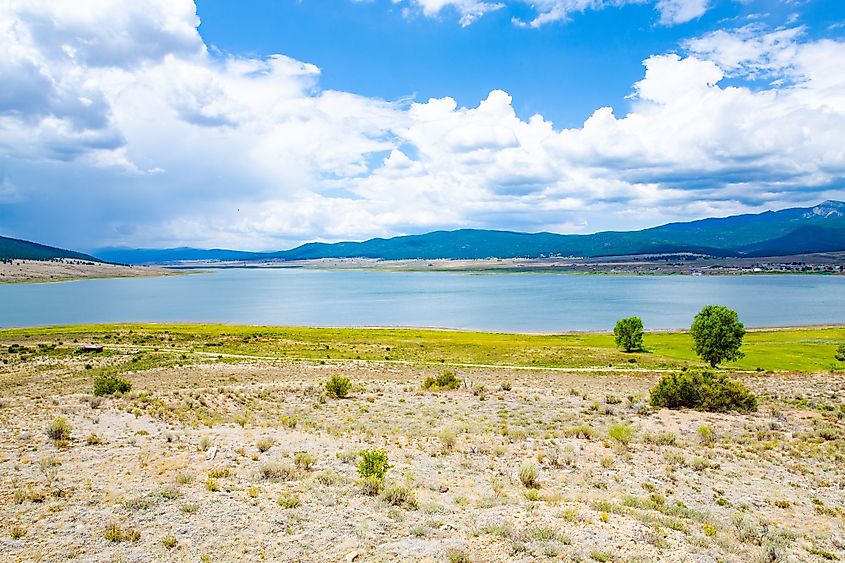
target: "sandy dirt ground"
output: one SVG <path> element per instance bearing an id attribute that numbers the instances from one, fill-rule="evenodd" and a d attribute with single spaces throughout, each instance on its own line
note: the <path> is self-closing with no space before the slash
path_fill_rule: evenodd
<path id="1" fill-rule="evenodd" d="M 842 375 L 738 376 L 761 397 L 760 411 L 749 415 L 654 410 L 645 403 L 658 374 L 628 375 L 480 369 L 459 370 L 465 388 L 435 392 L 421 390 L 422 379 L 442 368 L 368 364 L 325 365 L 314 362 L 185 359 L 184 364 L 121 374 L 134 385 L 127 395 L 92 397 L 92 374 L 127 359 L 94 355 L 16 361 L 8 354 L 0 368 L 0 558 L 5 561 L 753 561 L 821 561 L 845 558 L 845 449 Z M 382 494 L 366 495 L 357 470 L 361 449 L 383 448 L 391 464 Z M 334 372 L 354 383 L 348 399 L 327 398 L 323 384 Z M 44 429 L 59 416 L 73 428 L 69 440 L 55 442 Z M 536 471 L 536 483 L 525 484 L 522 474 Z"/>

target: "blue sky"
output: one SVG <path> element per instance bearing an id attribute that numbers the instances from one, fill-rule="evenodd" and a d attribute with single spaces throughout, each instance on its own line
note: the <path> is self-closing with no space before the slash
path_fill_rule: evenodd
<path id="1" fill-rule="evenodd" d="M 78 1 L 10 0 L 0 10 L 0 234 L 86 250 L 106 246 L 169 247 L 182 245 L 270 250 L 314 240 L 353 240 L 466 227 L 573 233 L 642 228 L 666 222 L 814 204 L 826 199 L 845 199 L 845 2 L 834 0 L 275 0 L 235 2 L 216 0 Z"/>
<path id="2" fill-rule="evenodd" d="M 553 22 L 537 28 L 514 25 L 511 18 L 531 19 L 533 12 L 528 4 L 512 3 L 462 28 L 458 10 L 448 6 L 433 18 L 417 12 L 402 13 L 409 6 L 385 0 L 337 2 L 299 0 L 268 0 L 236 2 L 221 0 L 198 0 L 197 11 L 202 22 L 199 31 L 208 44 L 227 52 L 262 57 L 278 52 L 321 67 L 321 86 L 385 99 L 451 97 L 464 106 L 475 105 L 492 90 L 501 89 L 511 94 L 518 114 L 524 119 L 537 112 L 561 127 L 579 127 L 597 106 L 606 105 L 624 109 L 633 84 L 642 76 L 642 61 L 654 53 L 677 51 L 683 39 L 754 20 L 775 27 L 788 24 L 807 26 L 807 37 L 843 37 L 845 26 L 830 30 L 830 26 L 845 21 L 845 2 L 834 0 L 806 2 L 714 0 L 704 15 L 677 25 L 662 25 L 653 2 L 572 13 L 567 21 Z"/>

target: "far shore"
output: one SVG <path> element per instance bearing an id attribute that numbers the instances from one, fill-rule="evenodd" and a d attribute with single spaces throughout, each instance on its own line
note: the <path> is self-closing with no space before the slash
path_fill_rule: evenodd
<path id="1" fill-rule="evenodd" d="M 51 283 L 106 278 L 150 277 L 187 274 L 192 272 L 181 269 L 168 268 L 156 266 L 131 266 L 96 262 L 74 259 L 36 260 L 15 260 L 0 263 L 0 284 L 31 283 Z"/>
<path id="2" fill-rule="evenodd" d="M 678 254 L 656 254 L 583 258 L 575 257 L 400 260 L 387 260 L 367 258 L 330 258 L 288 261 L 273 260 L 263 261 L 183 261 L 159 264 L 135 265 L 123 265 L 72 259 L 58 259 L 41 261 L 16 259 L 0 263 L 0 284 L 17 283 L 50 283 L 91 279 L 149 277 L 203 273 L 216 269 L 303 269 L 337 271 L 415 272 L 444 272 L 476 274 L 539 273 L 583 275 L 627 276 L 638 275 L 685 275 L 694 276 L 717 275 L 776 275 L 780 274 L 845 275 L 845 251 L 772 257 L 744 258 L 718 258 L 686 253 Z"/>
<path id="3" fill-rule="evenodd" d="M 558 273 L 608 275 L 732 275 L 801 274 L 845 274 L 845 251 L 772 257 L 738 258 L 717 258 L 686 253 L 680 254 L 657 254 L 601 257 L 593 258 L 566 257 L 532 258 L 442 259 L 387 260 L 368 258 L 329 258 L 287 261 L 185 261 L 167 265 L 188 269 L 201 268 L 255 268 L 382 271 L 397 272 L 514 273 Z"/>

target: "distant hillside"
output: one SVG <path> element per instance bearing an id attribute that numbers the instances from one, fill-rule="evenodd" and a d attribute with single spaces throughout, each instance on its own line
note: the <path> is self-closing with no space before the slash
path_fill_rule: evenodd
<path id="1" fill-rule="evenodd" d="M 536 257 L 555 255 L 589 257 L 654 253 L 694 252 L 718 256 L 773 256 L 804 252 L 845 250 L 845 202 L 829 201 L 811 208 L 797 208 L 680 223 L 673 223 L 640 231 L 620 232 L 604 232 L 587 235 L 561 235 L 549 233 L 529 234 L 503 231 L 471 230 L 443 231 L 384 239 L 378 238 L 363 242 L 344 242 L 332 244 L 312 243 L 270 255 L 275 258 L 287 260 L 319 258 L 360 257 L 390 259 L 425 259 L 452 258 L 456 259 Z"/>
<path id="2" fill-rule="evenodd" d="M 28 241 L 0 236 L 0 259 L 50 260 L 56 258 L 70 258 L 97 262 L 101 262 L 101 260 L 92 256 L 78 252 L 53 247 Z"/>
<path id="3" fill-rule="evenodd" d="M 717 256 L 775 256 L 788 254 L 845 250 L 845 202 L 828 201 L 812 208 L 796 208 L 670 224 L 638 231 L 620 232 L 609 231 L 586 235 L 569 235 L 466 229 L 387 238 L 377 238 L 362 242 L 308 243 L 290 250 L 267 253 L 252 253 L 227 250 L 203 250 L 187 248 L 155 250 L 107 249 L 96 253 L 100 258 L 123 263 L 159 263 L 183 260 L 279 260 L 284 261 L 327 258 L 372 258 L 389 260 L 426 259 L 536 258 L 546 256 L 568 256 L 591 257 L 638 254 L 691 252 Z"/>

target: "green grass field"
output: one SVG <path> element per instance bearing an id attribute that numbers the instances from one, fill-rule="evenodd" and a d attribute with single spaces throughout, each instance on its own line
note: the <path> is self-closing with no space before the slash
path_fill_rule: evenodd
<path id="1" fill-rule="evenodd" d="M 84 325 L 0 330 L 0 344 L 58 344 L 55 353 L 70 350 L 80 343 L 96 343 L 115 348 L 137 347 L 141 349 L 183 353 L 228 354 L 284 358 L 305 358 L 317 360 L 393 360 L 426 363 L 503 365 L 549 367 L 675 368 L 702 364 L 694 356 L 690 335 L 683 332 L 646 333 L 644 352 L 624 353 L 615 348 L 612 335 L 586 333 L 551 335 L 540 335 L 405 329 L 306 328 L 175 324 L 122 324 L 118 325 Z M 845 327 L 750 331 L 742 348 L 746 355 L 742 360 L 725 364 L 727 369 L 801 372 L 819 372 L 843 369 L 845 365 L 833 359 L 836 346 L 845 341 Z"/>

